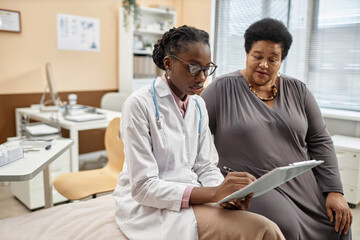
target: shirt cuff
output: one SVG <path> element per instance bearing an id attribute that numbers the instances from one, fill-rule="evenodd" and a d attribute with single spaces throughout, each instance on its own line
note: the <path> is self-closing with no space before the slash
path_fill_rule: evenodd
<path id="1" fill-rule="evenodd" d="M 182 199 L 181 208 L 189 208 L 189 202 L 191 194 L 192 191 L 194 187 L 190 186 L 186 187 L 185 191 L 184 191 Z"/>

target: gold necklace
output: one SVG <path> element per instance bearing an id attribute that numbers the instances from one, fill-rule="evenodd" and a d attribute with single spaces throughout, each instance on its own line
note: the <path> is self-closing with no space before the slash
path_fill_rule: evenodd
<path id="1" fill-rule="evenodd" d="M 249 88 L 260 100 L 265 101 L 270 101 L 274 99 L 277 95 L 278 90 L 277 89 L 276 85 L 275 84 L 271 86 L 272 91 L 272 95 L 264 98 L 260 96 L 258 96 L 257 91 L 256 93 L 255 89 L 248 79 L 247 76 L 245 76 L 248 83 Z"/>

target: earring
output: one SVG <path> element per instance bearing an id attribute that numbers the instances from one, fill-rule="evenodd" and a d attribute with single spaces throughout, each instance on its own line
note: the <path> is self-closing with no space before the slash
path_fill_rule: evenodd
<path id="1" fill-rule="evenodd" d="M 278 77 L 282 76 L 281 75 L 280 70 L 277 74 Z"/>
<path id="2" fill-rule="evenodd" d="M 168 69 L 167 68 L 166 77 L 169 81 L 170 79 L 170 72 L 172 72 Z"/>

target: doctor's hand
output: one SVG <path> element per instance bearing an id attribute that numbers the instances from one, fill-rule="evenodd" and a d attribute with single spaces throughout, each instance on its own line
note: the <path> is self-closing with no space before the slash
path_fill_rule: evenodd
<path id="1" fill-rule="evenodd" d="M 221 203 L 220 206 L 226 208 L 226 209 L 239 210 L 247 210 L 250 206 L 250 200 L 254 194 L 253 192 L 245 197 L 245 199 L 233 199 L 229 202 Z"/>
<path id="2" fill-rule="evenodd" d="M 335 219 L 335 231 L 339 233 L 340 235 L 343 231 L 346 235 L 352 223 L 352 215 L 349 207 L 346 201 L 341 193 L 333 192 L 329 192 L 327 197 L 326 200 L 326 207 L 327 215 L 332 223 Z"/>
<path id="3" fill-rule="evenodd" d="M 220 200 L 234 192 L 239 190 L 243 188 L 256 180 L 256 178 L 249 173 L 241 172 L 230 172 L 219 186 L 213 187 L 194 187 L 191 192 L 189 202 L 191 204 L 200 204 L 220 201 Z M 232 209 L 242 209 L 244 210 L 249 208 L 250 204 L 250 199 L 252 195 L 250 193 L 245 199 L 239 200 L 234 199 L 227 204 L 221 205 L 221 206 Z"/>
<path id="4" fill-rule="evenodd" d="M 256 181 L 256 178 L 252 175 L 248 173 L 244 172 L 229 172 L 222 183 L 217 187 L 217 196 L 219 196 L 220 200 L 236 191 L 237 191 L 245 187 L 255 181 Z M 233 209 L 238 209 L 245 210 L 249 208 L 250 204 L 250 200 L 253 194 L 249 194 L 246 198 L 242 200 L 238 199 L 235 199 L 227 203 L 221 204 L 221 206 L 226 208 Z"/>

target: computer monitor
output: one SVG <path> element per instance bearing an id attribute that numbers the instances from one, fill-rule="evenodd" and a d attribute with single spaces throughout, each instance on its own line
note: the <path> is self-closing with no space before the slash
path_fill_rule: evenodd
<path id="1" fill-rule="evenodd" d="M 46 63 L 46 74 L 47 84 L 46 86 L 40 102 L 41 107 L 45 107 L 47 104 L 52 103 L 56 106 L 54 107 L 58 107 L 62 105 L 62 103 L 59 96 L 55 86 L 54 77 L 51 64 L 50 62 Z M 45 101 L 46 94 L 47 92 L 47 87 L 49 90 L 49 94 L 50 92 L 51 99 Z"/>

